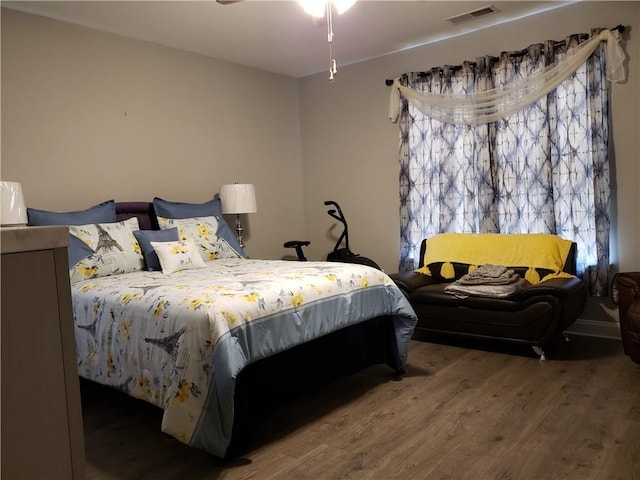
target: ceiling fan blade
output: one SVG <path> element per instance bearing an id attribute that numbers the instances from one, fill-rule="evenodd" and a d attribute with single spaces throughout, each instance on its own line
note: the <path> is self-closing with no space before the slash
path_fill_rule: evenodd
<path id="1" fill-rule="evenodd" d="M 244 0 L 216 0 L 218 4 L 226 5 L 230 4 L 239 3 L 243 1 Z"/>

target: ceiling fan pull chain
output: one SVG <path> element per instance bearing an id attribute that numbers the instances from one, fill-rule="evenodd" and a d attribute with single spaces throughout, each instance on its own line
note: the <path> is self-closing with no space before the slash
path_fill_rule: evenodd
<path id="1" fill-rule="evenodd" d="M 327 19 L 328 31 L 329 57 L 329 79 L 332 83 L 334 81 L 334 77 L 337 72 L 335 57 L 333 38 L 332 11 L 332 0 L 327 0 L 326 5 Z"/>

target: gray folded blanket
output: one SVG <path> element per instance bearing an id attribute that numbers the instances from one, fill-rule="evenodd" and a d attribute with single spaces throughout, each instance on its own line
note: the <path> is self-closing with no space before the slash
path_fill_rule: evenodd
<path id="1" fill-rule="evenodd" d="M 478 296 L 484 296 L 500 298 L 507 298 L 516 294 L 527 286 L 528 282 L 514 271 L 503 266 L 486 264 L 481 266 L 469 273 L 463 276 L 458 280 L 447 285 L 444 290 L 447 293 L 455 295 L 459 297 Z"/>
<path id="2" fill-rule="evenodd" d="M 471 277 L 494 278 L 503 276 L 507 271 L 507 267 L 500 265 L 485 264 L 479 266 L 474 270 L 467 275 Z"/>
<path id="3" fill-rule="evenodd" d="M 461 277 L 457 282 L 458 284 L 467 285 L 506 285 L 517 282 L 521 277 L 511 269 L 507 269 L 505 266 L 485 264 L 480 266 L 471 272 Z"/>
<path id="4" fill-rule="evenodd" d="M 482 284 L 470 285 L 460 284 L 459 281 L 453 282 L 444 288 L 444 292 L 463 298 L 470 296 L 483 296 L 499 298 L 507 298 L 515 295 L 526 287 L 530 283 L 517 275 L 515 276 L 519 278 L 515 282 L 501 285 L 492 284 L 494 285 Z"/>

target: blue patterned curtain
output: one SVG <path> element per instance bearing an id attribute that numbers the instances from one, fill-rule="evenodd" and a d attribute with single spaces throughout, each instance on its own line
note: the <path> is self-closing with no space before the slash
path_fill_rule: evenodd
<path id="1" fill-rule="evenodd" d="M 578 272 L 588 283 L 593 295 L 606 295 L 609 267 L 609 206 L 610 200 L 608 150 L 608 83 L 605 77 L 605 57 L 602 44 L 575 74 L 546 96 L 515 114 L 493 123 L 475 126 L 454 125 L 433 120 L 405 101 L 398 121 L 401 134 L 400 159 L 401 242 L 400 271 L 417 268 L 422 239 L 444 232 L 553 233 L 577 242 Z M 453 67 L 447 66 L 401 76 L 401 84 L 425 93 L 470 94 L 516 82 L 561 59 L 590 37 L 586 35 L 573 35 L 562 42 L 547 41 L 518 52 L 504 52 L 498 57 L 485 57 Z"/>

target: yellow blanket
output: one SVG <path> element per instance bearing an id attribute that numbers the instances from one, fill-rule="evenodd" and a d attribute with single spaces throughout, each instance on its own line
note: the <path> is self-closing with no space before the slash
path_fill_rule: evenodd
<path id="1" fill-rule="evenodd" d="M 510 266 L 530 267 L 525 278 L 533 283 L 552 278 L 564 278 L 573 276 L 562 271 L 571 247 L 572 242 L 551 234 L 474 234 L 444 233 L 427 239 L 424 266 L 416 271 L 424 274 L 431 275 L 428 265 L 437 262 L 452 262 L 468 264 L 474 266 L 489 264 Z M 555 273 L 546 276 L 541 280 L 535 271 L 536 268 L 550 270 Z"/>

